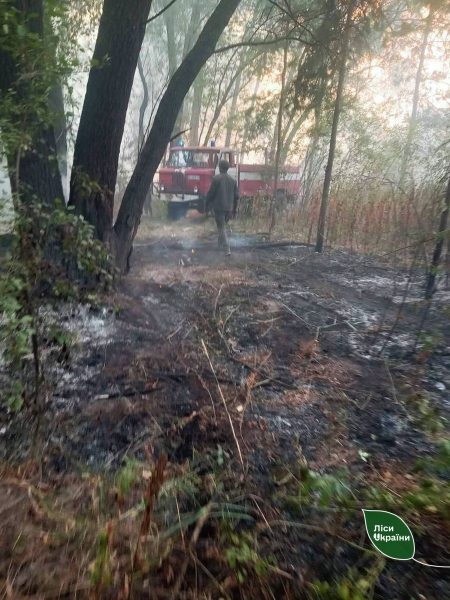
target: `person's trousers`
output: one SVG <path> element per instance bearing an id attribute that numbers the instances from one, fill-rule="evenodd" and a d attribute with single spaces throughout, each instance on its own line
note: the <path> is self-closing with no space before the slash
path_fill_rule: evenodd
<path id="1" fill-rule="evenodd" d="M 219 211 L 215 210 L 215 217 L 218 230 L 218 243 L 219 247 L 224 248 L 227 253 L 231 252 L 228 239 L 227 235 L 226 226 L 231 217 L 231 212 L 227 211 Z"/>

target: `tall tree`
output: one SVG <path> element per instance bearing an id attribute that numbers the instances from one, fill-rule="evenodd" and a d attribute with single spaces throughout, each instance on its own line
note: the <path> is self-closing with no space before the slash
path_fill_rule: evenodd
<path id="1" fill-rule="evenodd" d="M 338 84 L 334 109 L 328 157 L 326 168 L 319 219 L 318 231 L 316 245 L 316 252 L 322 252 L 325 239 L 326 220 L 333 168 L 336 146 L 339 122 L 342 107 L 347 67 L 347 62 L 349 51 L 351 30 L 353 22 L 353 15 L 356 4 L 356 0 L 350 0 L 347 10 L 347 14 L 345 26 L 343 34 L 339 72 Z"/>
<path id="2" fill-rule="evenodd" d="M 277 140 L 275 157 L 274 183 L 271 206 L 271 219 L 269 233 L 271 235 L 275 227 L 276 211 L 276 207 L 275 205 L 278 187 L 280 171 L 280 162 L 282 146 L 282 137 L 283 133 L 282 129 L 283 121 L 283 114 L 285 103 L 286 79 L 288 64 L 288 45 L 286 41 L 283 54 L 283 65 L 281 79 L 281 85 L 277 123 Z"/>
<path id="3" fill-rule="evenodd" d="M 191 0 L 191 12 L 188 26 L 186 31 L 182 51 L 181 60 L 182 62 L 191 49 L 195 39 L 195 35 L 201 21 L 201 8 L 199 0 Z M 175 31 L 175 13 L 173 9 L 167 12 L 166 20 L 166 24 L 168 43 L 169 69 L 169 79 L 174 75 L 178 65 L 178 55 Z M 183 130 L 185 119 L 185 103 L 184 100 L 181 107 L 174 126 L 174 136 L 172 143 L 176 145 L 180 138 L 178 134 Z"/>
<path id="4" fill-rule="evenodd" d="M 152 0 L 105 0 L 99 28 L 78 132 L 74 152 L 70 194 L 70 203 L 94 228 L 95 237 L 106 243 L 111 243 L 114 194 L 117 177 L 118 163 L 127 110 L 138 59 L 144 36 Z"/>
<path id="5" fill-rule="evenodd" d="M 140 155 L 135 169 L 125 192 L 114 228 L 116 235 L 116 263 L 122 272 L 126 271 L 127 261 L 132 249 L 133 241 L 139 225 L 145 200 L 172 133 L 178 115 L 185 98 L 200 71 L 213 52 L 222 33 L 239 5 L 240 0 L 221 0 L 206 23 L 197 41 L 172 78 L 165 93 L 162 98 L 149 135 Z"/>
<path id="6" fill-rule="evenodd" d="M 433 22 L 435 13 L 432 5 L 425 20 L 425 26 L 421 45 L 419 62 L 416 74 L 412 110 L 408 125 L 408 130 L 407 137 L 403 153 L 400 171 L 399 184 L 402 189 L 404 185 L 408 164 L 410 158 L 415 129 L 417 124 L 417 117 L 420 95 L 420 89 L 423 76 L 423 71 L 428 43 L 429 36 L 433 26 Z"/>

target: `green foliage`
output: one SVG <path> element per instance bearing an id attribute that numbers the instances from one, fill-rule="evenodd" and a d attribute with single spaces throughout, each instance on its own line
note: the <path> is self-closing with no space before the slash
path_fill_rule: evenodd
<path id="1" fill-rule="evenodd" d="M 128 495 L 133 484 L 134 484 L 140 480 L 142 473 L 143 463 L 133 458 L 126 457 L 125 464 L 123 468 L 117 473 L 115 483 L 119 494 L 122 499 Z"/>
<path id="2" fill-rule="evenodd" d="M 428 432 L 433 434 L 437 433 L 443 429 L 445 424 L 445 419 L 440 414 L 440 409 L 432 404 L 426 393 L 422 392 L 423 393 L 417 393 L 410 397 L 407 402 L 407 406 L 413 411 L 413 420 L 414 424 Z"/>
<path id="3" fill-rule="evenodd" d="M 350 483 L 346 482 L 349 477 L 347 472 L 342 470 L 336 475 L 326 474 L 324 475 L 308 470 L 307 475 L 302 478 L 299 482 L 297 495 L 293 496 L 287 496 L 285 500 L 286 506 L 294 510 L 300 510 L 316 506 L 322 508 L 338 507 L 342 509 L 354 508 L 356 498 Z"/>
<path id="4" fill-rule="evenodd" d="M 2 0 L 0 22 L 0 46 L 11 63 L 9 70 L 16 71 L 16 77 L 0 95 L 0 154 L 13 156 L 19 151 L 28 151 L 36 142 L 36 134 L 46 125 L 53 125 L 57 116 L 52 109 L 49 100 L 51 91 L 66 80 L 74 68 L 74 61 L 57 52 L 60 40 L 54 31 L 54 25 L 64 19 L 68 4 L 49 0 L 44 0 L 44 20 L 42 24 L 38 15 L 18 10 L 12 0 Z M 54 161 L 57 157 L 46 157 Z"/>
<path id="5" fill-rule="evenodd" d="M 0 273 L 0 337 L 4 358 L 8 366 L 13 382 L 8 401 L 11 407 L 16 409 L 33 396 L 36 404 L 45 378 L 42 359 L 42 346 L 53 345 L 66 352 L 73 342 L 73 337 L 57 322 L 49 322 L 47 314 L 52 310 L 57 313 L 59 301 L 83 301 L 92 288 L 109 289 L 113 278 L 105 248 L 92 238 L 92 228 L 80 217 L 67 210 L 60 204 L 53 210 L 38 203 L 19 205 L 14 226 L 14 243 L 11 257 L 3 263 Z M 44 295 L 47 303 L 45 309 L 41 306 Z"/>
<path id="6" fill-rule="evenodd" d="M 250 533 L 242 532 L 238 534 L 229 529 L 226 536 L 227 542 L 232 545 L 224 550 L 224 555 L 226 560 L 230 567 L 236 572 L 239 583 L 243 583 L 248 576 L 250 570 L 260 577 L 266 574 L 271 566 L 276 566 L 276 560 L 274 556 L 264 558 L 258 553 L 255 539 Z"/>
<path id="7" fill-rule="evenodd" d="M 368 600 L 373 598 L 374 590 L 377 581 L 386 564 L 385 558 L 379 558 L 372 567 L 367 568 L 363 574 L 355 568 L 351 568 L 341 580 L 332 583 L 320 581 L 316 581 L 312 584 L 308 584 L 313 594 L 311 597 L 323 600 Z"/>
<path id="8" fill-rule="evenodd" d="M 110 547 L 111 543 L 112 531 L 110 528 L 101 532 L 98 539 L 98 546 L 97 555 L 91 577 L 91 583 L 99 590 L 109 585 L 111 581 L 111 574 L 110 565 L 111 551 Z M 100 597 L 97 593 L 95 597 Z"/>

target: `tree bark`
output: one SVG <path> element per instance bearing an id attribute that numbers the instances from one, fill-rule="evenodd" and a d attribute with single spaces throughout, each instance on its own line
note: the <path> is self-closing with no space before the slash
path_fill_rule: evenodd
<path id="1" fill-rule="evenodd" d="M 173 128 L 185 97 L 200 71 L 213 52 L 222 33 L 239 5 L 240 0 L 221 0 L 205 25 L 196 43 L 172 78 L 158 108 L 151 131 L 139 157 L 138 162 L 125 192 L 114 229 L 116 236 L 116 263 L 120 270 L 124 273 L 132 248 L 132 244 L 138 228 L 145 200 L 147 194 L 171 136 Z"/>
<path id="2" fill-rule="evenodd" d="M 3 97 L 11 93 L 15 94 L 15 101 L 18 107 L 23 103 L 25 107 L 23 111 L 14 115 L 16 121 L 11 124 L 19 131 L 25 128 L 32 135 L 32 144 L 19 150 L 7 150 L 7 159 L 12 191 L 24 202 L 35 200 L 54 207 L 56 199 L 63 201 L 64 197 L 58 163 L 54 127 L 46 124 L 45 120 L 29 104 L 29 74 L 22 60 L 0 45 L 0 92 Z M 12 4 L 18 12 L 19 25 L 31 33 L 36 34 L 42 47 L 45 47 L 44 30 L 44 17 L 43 0 L 17 0 Z M 46 110 L 51 111 L 49 93 L 44 82 L 40 93 L 36 74 L 33 83 L 33 92 L 37 90 L 47 102 Z M 33 66 L 38 73 L 40 68 L 39 61 L 42 49 L 39 49 L 37 57 L 29 53 L 27 59 L 35 62 Z M 42 99 L 39 97 L 39 107 L 42 112 Z M 15 183 L 19 180 L 19 190 Z M 2 20 L 0 15 L 0 27 L 2 27 Z"/>
<path id="3" fill-rule="evenodd" d="M 441 259 L 445 240 L 445 233 L 447 229 L 450 210 L 450 179 L 449 179 L 446 192 L 444 209 L 442 210 L 436 244 L 426 285 L 425 298 L 427 300 L 431 300 L 436 288 L 436 280 Z"/>
<path id="4" fill-rule="evenodd" d="M 351 0 L 348 9 L 347 16 L 342 45 L 342 53 L 339 71 L 338 88 L 335 103 L 327 166 L 326 164 L 325 176 L 320 213 L 316 246 L 316 252 L 322 252 L 324 244 L 327 212 L 332 175 L 336 146 L 339 121 L 341 112 L 347 67 L 347 60 L 349 51 L 351 27 L 353 22 L 353 12 L 356 4 L 356 0 Z"/>
<path id="5" fill-rule="evenodd" d="M 116 183 L 119 157 L 127 110 L 138 59 L 144 36 L 152 0 L 105 0 L 93 57 L 100 65 L 91 67 L 75 148 L 71 182 L 70 203 L 94 228 L 94 236 L 109 245 L 112 235 L 114 194 Z"/>
<path id="6" fill-rule="evenodd" d="M 420 55 L 419 63 L 416 75 L 411 116 L 409 120 L 407 138 L 405 145 L 401 163 L 399 183 L 400 188 L 403 188 L 405 181 L 408 164 L 411 154 L 413 140 L 417 121 L 417 117 L 420 95 L 420 86 L 421 86 L 423 70 L 429 35 L 433 26 L 434 10 L 430 7 L 430 11 L 425 21 L 425 26 Z"/>

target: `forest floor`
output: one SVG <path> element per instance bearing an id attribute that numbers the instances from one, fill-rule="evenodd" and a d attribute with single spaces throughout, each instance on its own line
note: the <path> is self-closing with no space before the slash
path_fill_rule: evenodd
<path id="1" fill-rule="evenodd" d="M 438 440 L 446 436 L 450 415 L 450 324 L 446 310 L 448 291 L 438 291 L 432 308 L 423 306 L 423 273 L 391 268 L 387 262 L 342 250 L 328 250 L 319 256 L 308 246 L 266 242 L 262 236 L 233 233 L 231 258 L 218 251 L 212 226 L 192 219 L 151 227 L 136 243 L 130 272 L 114 295 L 101 299 L 96 306 L 62 308 L 60 317 L 77 336 L 69 367 L 57 366 L 52 374 L 55 381 L 36 443 L 27 411 L 18 414 L 0 413 L 0 454 L 3 464 L 0 481 L 0 598 L 112 597 L 160 598 L 369 598 L 428 599 L 450 597 L 450 573 L 411 562 L 386 561 L 366 540 L 362 508 L 393 510 L 407 521 L 416 537 L 416 558 L 433 564 L 450 565 L 450 491 L 446 477 L 415 468 L 419 459 L 436 456 Z M 166 481 L 149 525 L 142 517 L 142 494 L 158 495 L 157 467 L 167 454 Z M 132 559 L 140 563 L 131 577 Z"/>

